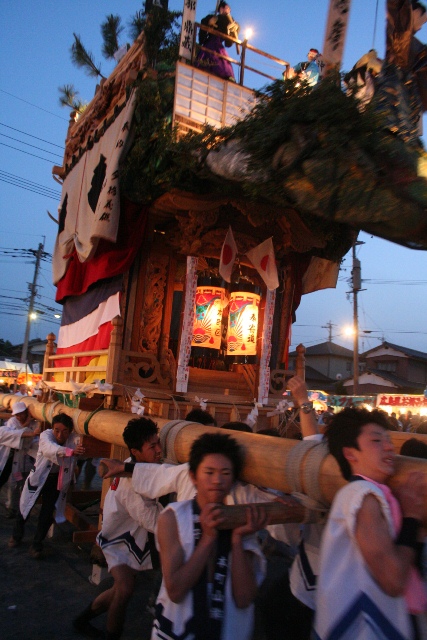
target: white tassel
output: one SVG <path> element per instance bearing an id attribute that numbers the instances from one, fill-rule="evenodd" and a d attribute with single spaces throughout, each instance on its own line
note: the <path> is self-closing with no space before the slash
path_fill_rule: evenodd
<path id="1" fill-rule="evenodd" d="M 145 410 L 145 408 L 142 403 L 145 396 L 144 395 L 140 390 L 139 387 L 135 392 L 131 399 L 131 413 L 133 413 L 139 415 L 143 415 Z"/>
<path id="2" fill-rule="evenodd" d="M 244 422 L 253 429 L 257 422 L 258 416 L 258 407 L 262 407 L 262 403 L 256 403 L 254 407 L 251 411 L 246 418 Z"/>
<path id="3" fill-rule="evenodd" d="M 112 390 L 114 386 L 109 383 L 102 382 L 98 379 L 95 379 L 94 382 L 98 390 L 103 391 Z"/>
<path id="4" fill-rule="evenodd" d="M 280 400 L 273 411 L 267 413 L 266 415 L 267 417 L 271 417 L 277 415 L 283 414 L 289 409 L 293 408 L 294 406 L 293 402 L 289 402 L 286 400 Z"/>
<path id="5" fill-rule="evenodd" d="M 200 408 L 204 411 L 206 411 L 208 399 L 200 398 L 197 396 L 195 396 L 195 402 L 197 402 L 200 404 Z"/>

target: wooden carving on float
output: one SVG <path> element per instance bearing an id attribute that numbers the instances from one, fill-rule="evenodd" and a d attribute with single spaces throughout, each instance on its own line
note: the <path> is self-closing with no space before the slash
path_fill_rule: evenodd
<path id="1" fill-rule="evenodd" d="M 210 230 L 204 235 L 201 238 L 201 249 L 204 257 L 218 259 L 227 233 L 227 227 L 222 228 L 217 228 Z M 244 255 L 248 251 L 258 243 L 257 239 L 252 236 L 234 230 L 234 237 L 239 253 L 240 263 L 250 265 L 249 261 L 245 260 Z"/>
<path id="2" fill-rule="evenodd" d="M 254 247 L 267 235 L 273 235 L 277 256 L 284 250 L 292 250 L 303 253 L 315 248 L 323 249 L 326 245 L 325 240 L 319 232 L 313 232 L 301 219 L 295 210 L 291 208 L 281 210 L 269 204 L 238 199 L 219 197 L 211 194 L 207 196 L 185 193 L 174 190 L 155 201 L 154 210 L 162 213 L 173 214 L 179 226 L 174 230 L 173 225 L 169 228 L 166 240 L 169 246 L 186 255 L 203 255 L 207 257 L 219 257 L 227 228 L 232 218 L 233 230 L 241 256 Z M 248 228 L 247 221 L 255 228 L 259 228 L 261 232 L 245 233 L 239 230 L 239 226 Z M 279 227 L 282 235 L 277 233 Z"/>
<path id="3" fill-rule="evenodd" d="M 144 303 L 139 333 L 139 340 L 138 342 L 141 352 L 149 352 L 156 356 L 159 354 L 159 340 L 161 332 L 161 325 L 167 278 L 167 270 L 169 263 L 169 256 L 151 253 L 147 266 L 146 283 L 144 298 Z"/>
<path id="4" fill-rule="evenodd" d="M 162 372 L 160 363 L 154 354 L 149 352 L 142 353 L 134 352 L 123 352 L 124 363 L 123 368 L 123 385 L 144 387 L 144 385 L 150 385 L 154 384 L 163 388 L 170 388 L 172 379 L 172 365 L 170 375 L 164 376 Z"/>
<path id="5" fill-rule="evenodd" d="M 108 78 L 102 80 L 94 97 L 83 113 L 75 118 L 71 118 L 68 130 L 63 165 L 63 176 L 76 163 L 86 149 L 102 136 L 105 130 L 124 105 L 126 101 L 126 91 L 128 86 L 137 79 L 138 73 L 146 64 L 146 57 L 144 51 L 144 33 L 142 32 L 128 52 L 120 61 Z M 59 174 L 59 167 L 55 173 Z"/>
<path id="6" fill-rule="evenodd" d="M 217 211 L 200 211 L 188 210 L 188 217 L 177 215 L 178 229 L 175 237 L 175 247 L 179 249 L 184 255 L 194 255 L 203 254 L 201 237 L 203 233 L 216 224 L 217 218 Z M 174 246 L 172 241 L 170 245 Z"/>
<path id="7" fill-rule="evenodd" d="M 269 394 L 276 396 L 282 396 L 287 389 L 286 384 L 287 379 L 289 379 L 291 372 L 287 371 L 283 369 L 273 369 L 270 374 L 270 381 Z M 294 372 L 291 373 L 294 375 Z"/>

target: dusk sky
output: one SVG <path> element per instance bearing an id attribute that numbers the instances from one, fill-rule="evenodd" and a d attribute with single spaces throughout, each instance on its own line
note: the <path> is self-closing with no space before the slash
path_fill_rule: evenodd
<path id="1" fill-rule="evenodd" d="M 20 252 L 5 253 L 4 249 L 36 249 L 46 236 L 45 251 L 52 253 L 57 227 L 48 217 L 47 210 L 56 218 L 61 188 L 51 175 L 52 166 L 61 164 L 70 111 L 60 107 L 58 87 L 72 83 L 87 103 L 93 96 L 97 81 L 71 65 L 70 49 L 75 31 L 100 64 L 103 74 L 108 76 L 114 65 L 101 57 L 100 24 L 109 13 L 120 14 L 125 25 L 143 3 L 130 0 L 84 0 L 39 1 L 15 0 L 8 3 L 2 2 L 1 16 L 2 22 L 0 100 L 0 189 L 1 225 L 0 338 L 22 344 L 25 328 L 25 316 L 22 299 L 28 297 L 28 283 L 33 279 L 34 265 Z M 408 249 L 361 233 L 359 239 L 365 243 L 356 250 L 362 265 L 363 290 L 359 295 L 359 328 L 373 332 L 360 339 L 360 352 L 376 346 L 382 337 L 393 343 L 427 352 L 427 330 L 423 320 L 427 314 L 427 253 Z M 293 64 L 305 59 L 310 46 L 322 50 L 329 0 L 270 0 L 261 4 L 253 0 L 230 0 L 233 17 L 241 24 L 241 35 L 248 26 L 254 29 L 251 44 Z M 308 346 L 328 339 L 327 323 L 333 322 L 332 335 L 335 342 L 352 349 L 352 340 L 344 337 L 343 328 L 352 323 L 353 308 L 350 284 L 351 252 L 344 260 L 337 288 L 304 296 L 293 328 L 292 349 L 301 342 Z M 342 70 L 349 70 L 361 56 L 374 46 L 381 58 L 384 54 L 385 0 L 379 0 L 377 23 L 375 19 L 376 2 L 372 0 L 353 0 Z M 53 316 L 55 289 L 52 284 L 50 264 L 43 261 L 39 281 L 39 298 L 35 305 L 46 312 L 32 325 L 30 338 L 44 338 L 51 331 L 57 334 L 59 323 Z M 197 20 L 215 9 L 214 1 L 197 0 Z M 265 72 L 280 77 L 278 68 L 268 61 L 262 64 Z M 169 9 L 182 11 L 182 0 L 170 0 Z M 264 82 L 248 77 L 247 87 L 260 88 Z M 427 26 L 418 35 L 423 42 L 427 40 Z M 122 34 L 122 43 L 126 42 L 126 34 Z"/>

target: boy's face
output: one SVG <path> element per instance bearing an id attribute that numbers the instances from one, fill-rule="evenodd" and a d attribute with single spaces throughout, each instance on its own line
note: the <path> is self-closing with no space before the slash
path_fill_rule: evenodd
<path id="1" fill-rule="evenodd" d="M 229 458 L 221 454 L 208 454 L 203 459 L 197 468 L 195 473 L 190 473 L 193 482 L 197 490 L 198 498 L 201 504 L 218 503 L 222 503 L 230 491 L 234 481 L 234 474 L 233 465 Z"/>
<path id="2" fill-rule="evenodd" d="M 154 434 L 143 444 L 140 450 L 133 448 L 132 447 L 131 452 L 137 462 L 156 463 L 160 464 L 162 460 L 162 451 L 160 441 L 158 434 Z"/>
<path id="3" fill-rule="evenodd" d="M 394 474 L 395 468 L 395 454 L 393 445 L 391 442 L 388 431 L 379 425 L 373 423 L 369 423 L 363 426 L 361 433 L 357 439 L 359 450 L 352 447 L 344 447 L 343 451 L 344 455 L 350 464 L 353 474 L 358 474 L 366 476 L 377 482 L 384 483 L 388 478 Z"/>

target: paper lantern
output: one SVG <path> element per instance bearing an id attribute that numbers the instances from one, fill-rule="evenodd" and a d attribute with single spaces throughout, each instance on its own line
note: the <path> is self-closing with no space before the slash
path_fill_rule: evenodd
<path id="1" fill-rule="evenodd" d="M 221 279 L 203 278 L 199 278 L 196 291 L 195 310 L 195 319 L 193 327 L 193 334 L 191 346 L 195 347 L 219 350 L 221 346 L 221 325 L 223 310 L 224 306 L 227 304 L 225 288 Z"/>
<path id="2" fill-rule="evenodd" d="M 227 338 L 227 356 L 243 357 L 246 358 L 256 355 L 257 341 L 258 321 L 260 298 L 260 289 L 254 285 L 248 283 L 233 285 L 233 290 L 230 295 L 228 329 Z"/>

